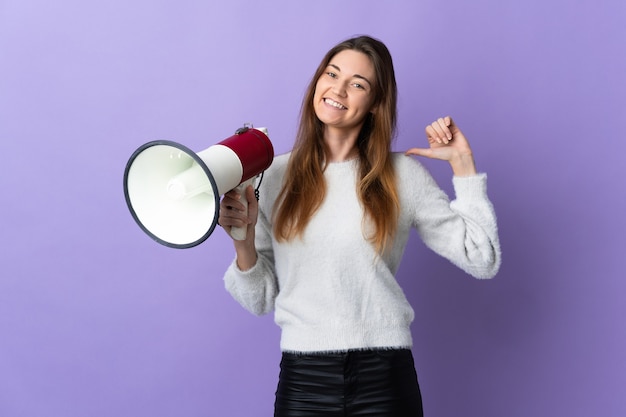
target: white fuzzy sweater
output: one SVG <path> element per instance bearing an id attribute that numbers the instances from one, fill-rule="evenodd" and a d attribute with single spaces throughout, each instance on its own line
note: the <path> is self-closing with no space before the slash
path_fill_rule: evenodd
<path id="1" fill-rule="evenodd" d="M 410 326 L 415 314 L 395 278 L 411 228 L 415 228 L 427 246 L 476 278 L 492 278 L 500 267 L 500 250 L 495 213 L 486 193 L 486 174 L 453 178 L 456 199 L 452 203 L 420 163 L 410 157 L 394 152 L 394 162 L 397 173 L 401 207 L 397 233 L 391 250 L 381 259 L 363 235 L 363 210 L 356 196 L 357 160 L 329 164 L 324 174 L 327 184 L 327 197 L 310 222 L 301 240 L 279 243 L 273 238 L 271 217 L 273 206 L 281 187 L 289 155 L 277 156 L 265 174 L 260 190 L 259 219 L 256 228 L 257 263 L 251 270 L 240 271 L 234 261 L 224 276 L 226 288 L 241 305 L 254 314 L 260 315 L 275 311 L 275 321 L 282 328 L 281 347 L 282 351 L 301 352 L 341 351 L 355 349 L 412 347 Z"/>

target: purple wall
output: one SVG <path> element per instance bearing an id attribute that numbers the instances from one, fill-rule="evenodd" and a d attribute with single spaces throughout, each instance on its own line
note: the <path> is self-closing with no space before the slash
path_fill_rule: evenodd
<path id="1" fill-rule="evenodd" d="M 485 282 L 473 280 L 426 250 L 414 235 L 398 276 L 416 310 L 415 353 L 427 416 L 626 416 L 626 313 L 624 272 L 626 195 L 622 179 L 626 117 L 625 1 L 530 0 L 521 2 L 442 0 L 409 1 L 279 2 L 199 1 L 110 0 L 105 2 L 5 0 L 0 1 L 0 233 L 0 415 L 9 417 L 210 416 L 271 416 L 279 355 L 279 333 L 270 316 L 257 319 L 240 308 L 223 289 L 222 274 L 234 255 L 229 239 L 219 229 L 205 244 L 189 250 L 168 249 L 153 242 L 135 225 L 124 203 L 121 178 L 128 157 L 142 142 L 171 138 L 199 151 L 232 134 L 244 121 L 267 126 L 278 153 L 286 152 L 292 144 L 302 93 L 323 53 L 340 39 L 364 32 L 385 40 L 394 55 L 400 91 L 400 127 L 396 150 L 424 143 L 423 126 L 438 116 L 452 113 L 472 142 L 479 168 L 490 173 L 490 194 L 498 211 L 505 262 L 497 279 Z M 450 190 L 450 170 L 443 163 L 425 162 L 443 187 Z"/>

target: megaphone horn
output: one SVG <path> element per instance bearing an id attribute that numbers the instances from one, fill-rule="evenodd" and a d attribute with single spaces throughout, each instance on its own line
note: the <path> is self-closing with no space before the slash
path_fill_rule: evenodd
<path id="1" fill-rule="evenodd" d="M 237 187 L 243 188 L 254 182 L 255 178 L 271 165 L 274 155 L 273 146 L 267 135 L 267 129 L 245 125 L 232 136 L 196 154 L 186 147 L 176 142 L 161 140 L 149 142 L 139 147 L 129 159 L 124 174 L 124 190 L 126 202 L 133 217 L 142 230 L 160 244 L 175 248 L 190 248 L 203 242 L 213 233 L 219 216 L 219 197 Z M 246 228 L 232 228 L 231 235 L 236 239 L 245 240 Z M 244 192 L 241 201 L 246 204 Z"/>

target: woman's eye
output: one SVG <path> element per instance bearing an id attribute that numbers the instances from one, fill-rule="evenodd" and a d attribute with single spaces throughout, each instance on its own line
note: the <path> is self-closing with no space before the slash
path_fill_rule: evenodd
<path id="1" fill-rule="evenodd" d="M 354 83 L 353 86 L 359 89 L 364 89 L 364 86 L 358 83 Z"/>
<path id="2" fill-rule="evenodd" d="M 335 78 L 338 76 L 335 73 L 331 72 L 327 72 L 327 75 L 331 77 L 331 78 Z"/>

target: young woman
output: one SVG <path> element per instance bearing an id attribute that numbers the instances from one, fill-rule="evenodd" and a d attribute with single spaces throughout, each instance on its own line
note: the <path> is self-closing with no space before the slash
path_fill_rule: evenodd
<path id="1" fill-rule="evenodd" d="M 235 191 L 227 193 L 221 201 L 219 222 L 224 228 L 247 227 L 247 239 L 234 242 L 236 257 L 224 276 L 226 288 L 241 305 L 258 316 L 274 311 L 276 323 L 281 327 L 281 367 L 275 405 L 275 416 L 422 416 L 422 403 L 413 361 L 410 325 L 415 315 L 395 277 L 411 228 L 415 228 L 427 246 L 476 278 L 493 278 L 500 266 L 500 251 L 495 214 L 486 192 L 486 174 L 477 174 L 469 142 L 450 117 L 441 118 L 426 127 L 429 148 L 412 148 L 404 154 L 391 152 L 391 143 L 395 132 L 397 91 L 392 59 L 383 42 L 364 36 L 342 41 L 326 54 L 314 75 L 303 101 L 300 126 L 293 151 L 276 157 L 264 176 L 257 204 L 251 186 L 246 191 L 249 205 L 246 211 Z M 410 154 L 445 160 L 451 164 L 456 199 L 451 202 L 428 173 Z"/>

